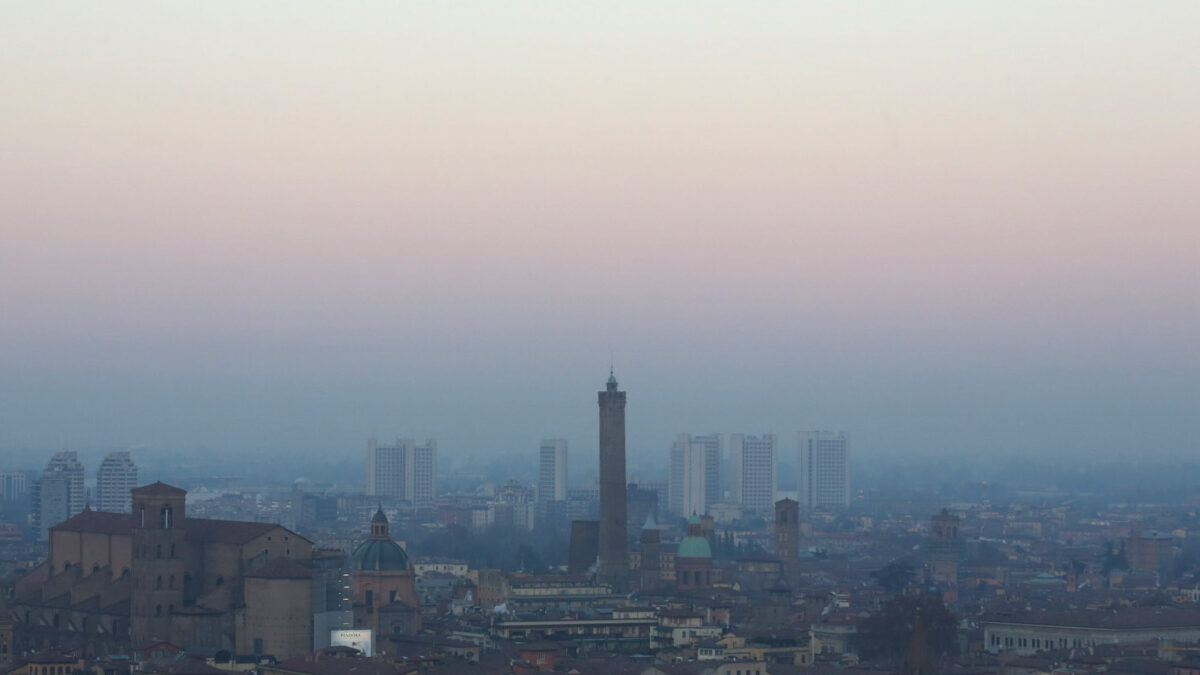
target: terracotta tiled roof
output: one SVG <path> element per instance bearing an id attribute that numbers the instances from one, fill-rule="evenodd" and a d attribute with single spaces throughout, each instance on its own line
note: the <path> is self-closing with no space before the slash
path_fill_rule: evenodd
<path id="1" fill-rule="evenodd" d="M 191 659 L 186 659 L 161 667 L 158 672 L 170 675 L 224 675 L 228 672 L 207 664 L 202 661 Z"/>
<path id="2" fill-rule="evenodd" d="M 186 615 L 199 616 L 218 615 L 223 613 L 223 612 L 200 605 L 188 605 L 177 608 L 170 613 L 177 615 Z"/>
<path id="3" fill-rule="evenodd" d="M 131 532 L 134 524 L 133 516 L 129 514 L 103 512 L 86 509 L 78 514 L 50 528 L 51 531 L 83 532 L 109 534 L 127 534 Z"/>
<path id="4" fill-rule="evenodd" d="M 151 497 L 156 496 L 181 496 L 186 495 L 186 490 L 157 481 L 154 483 L 134 488 L 131 491 L 134 495 Z"/>
<path id="5" fill-rule="evenodd" d="M 189 541 L 240 544 L 244 544 L 275 528 L 286 529 L 274 523 L 195 518 L 188 518 L 182 523 Z M 108 534 L 130 534 L 135 526 L 134 517 L 130 514 L 101 512 L 88 509 L 52 527 L 52 531 L 82 532 Z M 304 541 L 309 541 L 301 535 L 288 531 L 291 537 Z"/>
<path id="6" fill-rule="evenodd" d="M 188 518 L 185 524 L 186 538 L 191 541 L 241 544 L 246 543 L 278 526 L 270 523 L 211 519 Z"/>
<path id="7" fill-rule="evenodd" d="M 102 609 L 102 613 L 112 615 L 129 617 L 131 609 L 131 602 L 127 597 L 119 601 L 111 604 Z"/>
<path id="8" fill-rule="evenodd" d="M 1103 629 L 1118 629 L 1195 627 L 1200 626 L 1200 612 L 1192 610 L 1164 607 L 1126 607 L 1118 611 L 1096 610 L 1076 610 L 1025 612 L 1009 616 L 994 615 L 985 618 L 983 622 L 1052 626 L 1064 626 Z"/>
<path id="9" fill-rule="evenodd" d="M 71 607 L 70 596 L 70 592 L 65 592 L 57 596 L 43 600 L 42 604 L 46 606 L 63 609 L 67 609 Z"/>
<path id="10" fill-rule="evenodd" d="M 280 525 L 273 523 L 262 523 L 258 522 L 192 518 L 188 518 L 185 525 L 187 539 L 192 541 L 237 544 L 244 544 L 276 528 L 287 530 Z M 303 537 L 288 530 L 290 536 L 298 540 L 309 541 Z"/>

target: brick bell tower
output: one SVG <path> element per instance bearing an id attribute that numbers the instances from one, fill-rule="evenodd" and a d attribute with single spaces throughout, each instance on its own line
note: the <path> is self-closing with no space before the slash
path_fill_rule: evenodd
<path id="1" fill-rule="evenodd" d="M 625 415 L 626 393 L 618 390 L 617 380 L 611 370 L 605 390 L 598 392 L 599 418 L 599 456 L 600 518 L 598 556 L 599 561 L 598 576 L 601 582 L 610 584 L 615 592 L 624 594 L 628 589 L 629 567 L 627 537 L 626 469 L 625 436 Z"/>
<path id="2" fill-rule="evenodd" d="M 132 489 L 132 578 L 130 636 L 134 644 L 142 644 L 155 640 L 170 640 L 170 613 L 184 605 L 184 577 L 187 572 L 186 529 L 186 491 L 160 482 Z"/>

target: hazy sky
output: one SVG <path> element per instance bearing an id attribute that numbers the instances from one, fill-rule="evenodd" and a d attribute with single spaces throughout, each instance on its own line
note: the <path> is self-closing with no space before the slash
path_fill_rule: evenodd
<path id="1" fill-rule="evenodd" d="M 860 458 L 930 453 L 1195 456 L 1200 439 L 1200 3 L 1039 2 L 708 2 L 4 3 L 0 8 L 0 454 L 120 446 L 364 457 L 366 437 L 435 436 L 445 454 L 529 450 L 545 435 L 569 438 L 575 463 L 595 459 L 596 401 L 612 358 L 629 397 L 629 445 L 638 454 L 662 454 L 676 431 L 777 432 L 790 453 L 798 428 L 849 429 Z"/>

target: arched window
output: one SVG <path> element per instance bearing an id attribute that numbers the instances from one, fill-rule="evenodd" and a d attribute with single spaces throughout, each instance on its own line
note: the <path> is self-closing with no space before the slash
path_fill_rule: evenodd
<path id="1" fill-rule="evenodd" d="M 161 525 L 162 529 L 171 529 L 173 522 L 173 509 L 168 505 L 164 505 L 160 511 L 161 519 Z"/>
<path id="2" fill-rule="evenodd" d="M 155 616 L 157 617 L 161 617 L 162 615 L 162 605 L 160 604 L 156 605 L 155 612 Z"/>

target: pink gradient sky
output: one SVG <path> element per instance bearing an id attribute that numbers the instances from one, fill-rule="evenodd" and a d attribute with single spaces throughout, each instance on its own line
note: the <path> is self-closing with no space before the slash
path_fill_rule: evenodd
<path id="1" fill-rule="evenodd" d="M 658 449 L 676 430 L 791 431 L 809 427 L 851 428 L 866 451 L 1037 451 L 1002 434 L 1055 400 L 1078 414 L 1050 415 L 1025 433 L 1114 454 L 1136 438 L 1115 430 L 1153 426 L 1163 451 L 1185 454 L 1198 444 L 1194 376 L 1200 368 L 1200 6 L 1193 2 L 1119 3 L 477 3 L 36 3 L 0 7 L 0 376 L 6 376 L 0 449 L 69 445 L 354 448 L 369 434 L 426 433 L 466 451 L 524 447 L 544 435 L 566 435 L 582 449 L 594 446 L 591 396 L 614 353 L 624 383 L 653 395 L 631 441 Z M 947 440 L 921 438 L 919 429 L 940 424 L 953 383 L 987 392 Z M 328 399 L 268 403 L 301 384 L 326 391 Z M 516 401 L 496 404 L 510 384 L 526 389 Z M 239 415 L 268 420 L 267 427 L 226 423 Z"/>

